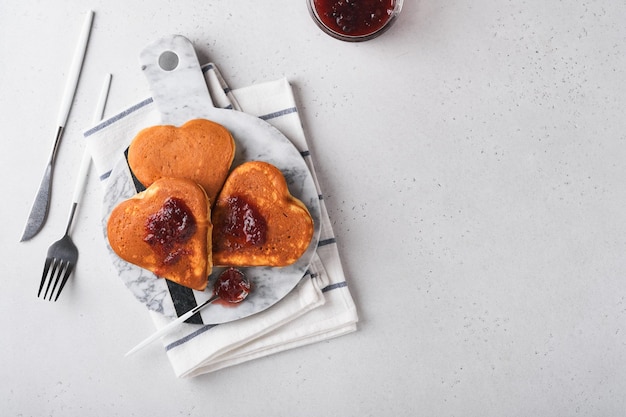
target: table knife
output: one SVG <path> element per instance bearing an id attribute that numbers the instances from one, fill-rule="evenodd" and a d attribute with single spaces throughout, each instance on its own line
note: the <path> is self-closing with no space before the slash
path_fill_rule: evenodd
<path id="1" fill-rule="evenodd" d="M 34 237 L 41 229 L 46 220 L 50 202 L 50 196 L 53 170 L 57 152 L 69 114 L 77 86 L 84 59 L 90 33 L 92 25 L 94 12 L 90 10 L 86 16 L 75 52 L 66 84 L 58 118 L 57 129 L 53 147 L 39 189 L 37 193 L 22 236 L 20 241 L 26 241 Z"/>

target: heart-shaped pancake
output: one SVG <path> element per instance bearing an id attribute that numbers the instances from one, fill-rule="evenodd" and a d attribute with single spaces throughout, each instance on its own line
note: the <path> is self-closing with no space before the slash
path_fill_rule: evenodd
<path id="1" fill-rule="evenodd" d="M 205 289 L 212 266 L 211 253 L 211 233 L 210 210 L 209 201 L 203 188 L 191 180 L 176 178 L 163 178 L 154 182 L 144 191 L 118 204 L 112 211 L 107 224 L 107 236 L 111 247 L 118 256 L 126 261 L 153 272 L 159 277 L 163 277 L 184 286 L 201 291 Z"/>
<path id="2" fill-rule="evenodd" d="M 286 266 L 294 263 L 306 250 L 312 238 L 314 230 L 313 220 L 304 204 L 290 194 L 285 178 L 279 169 L 269 163 L 258 161 L 251 161 L 236 167 L 227 178 L 212 210 L 213 236 L 213 265 L 232 266 Z"/>
<path id="3" fill-rule="evenodd" d="M 144 186 L 148 187 L 159 178 L 170 177 L 191 179 L 202 186 L 213 203 L 229 172 L 235 153 L 235 142 L 228 130 L 221 125 L 205 119 L 194 119 L 179 127 L 168 125 L 159 125 L 146 128 L 139 132 L 131 142 L 128 152 L 128 162 L 131 169 L 137 178 Z"/>

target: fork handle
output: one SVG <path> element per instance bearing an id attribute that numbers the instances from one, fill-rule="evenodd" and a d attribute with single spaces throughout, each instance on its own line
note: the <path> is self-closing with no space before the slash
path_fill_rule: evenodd
<path id="1" fill-rule="evenodd" d="M 86 149 L 83 154 L 78 174 L 77 182 L 76 182 L 74 191 L 72 199 L 72 204 L 77 204 L 81 197 L 84 190 L 88 172 L 91 164 L 91 155 Z"/>
<path id="2" fill-rule="evenodd" d="M 89 169 L 91 165 L 91 156 L 88 150 L 86 148 L 84 151 L 79 169 L 77 181 L 75 185 L 72 201 L 72 205 L 66 231 L 68 234 L 71 227 L 78 203 L 84 191 Z M 103 116 L 112 76 L 110 74 L 106 74 L 104 82 L 93 118 L 93 124 L 101 121 Z"/>
<path id="3" fill-rule="evenodd" d="M 78 204 L 84 190 L 87 178 L 87 174 L 91 164 L 91 156 L 88 151 L 85 150 L 84 152 L 79 170 L 78 179 L 76 183 L 72 199 L 72 204 L 69 217 L 67 224 L 66 230 L 66 234 L 69 234 L 71 228 Z"/>
<path id="4" fill-rule="evenodd" d="M 87 176 L 91 163 L 91 156 L 87 149 L 84 149 L 83 155 L 78 175 L 78 180 L 76 184 L 72 200 L 73 203 L 78 203 L 83 192 Z M 105 78 L 93 117 L 93 124 L 100 122 L 103 118 L 104 110 L 111 82 L 112 74 L 106 74 Z"/>

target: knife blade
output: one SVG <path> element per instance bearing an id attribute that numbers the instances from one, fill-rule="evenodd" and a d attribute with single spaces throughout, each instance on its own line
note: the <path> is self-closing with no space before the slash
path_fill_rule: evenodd
<path id="1" fill-rule="evenodd" d="M 48 162 L 39 188 L 34 201 L 22 236 L 20 241 L 22 242 L 30 239 L 36 235 L 41 229 L 46 220 L 50 201 L 50 191 L 52 179 L 52 175 L 54 155 L 52 155 Z M 59 127 L 55 141 L 55 144 L 59 142 L 61 137 L 63 128 Z M 55 154 L 56 150 L 52 152 Z"/>
<path id="2" fill-rule="evenodd" d="M 71 66 L 69 75 L 66 84 L 58 118 L 57 130 L 52 151 L 48 160 L 45 171 L 28 218 L 23 234 L 20 240 L 22 242 L 33 238 L 41 229 L 46 221 L 50 203 L 50 199 L 53 170 L 57 152 L 72 104 L 80 75 L 92 26 L 94 12 L 90 10 L 87 14 L 80 35 Z"/>

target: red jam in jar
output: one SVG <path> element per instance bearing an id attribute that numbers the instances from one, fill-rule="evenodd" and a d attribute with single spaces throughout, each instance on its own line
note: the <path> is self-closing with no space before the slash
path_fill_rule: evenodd
<path id="1" fill-rule="evenodd" d="M 232 304 L 241 302 L 246 298 L 250 291 L 250 284 L 241 271 L 231 267 L 222 272 L 219 277 L 214 286 L 214 291 L 219 297 L 222 300 Z"/>
<path id="2" fill-rule="evenodd" d="M 365 37 L 381 30 L 390 20 L 394 14 L 397 0 L 310 0 L 318 18 L 324 26 L 333 32 L 348 37 Z"/>
<path id="3" fill-rule="evenodd" d="M 157 212 L 149 216 L 145 223 L 145 232 L 144 241 L 149 244 L 160 258 L 163 265 L 170 265 L 174 264 L 183 256 L 188 252 L 181 246 L 191 238 L 195 232 L 197 227 L 195 219 L 191 211 L 188 207 L 182 200 L 175 198 L 168 198 Z"/>

